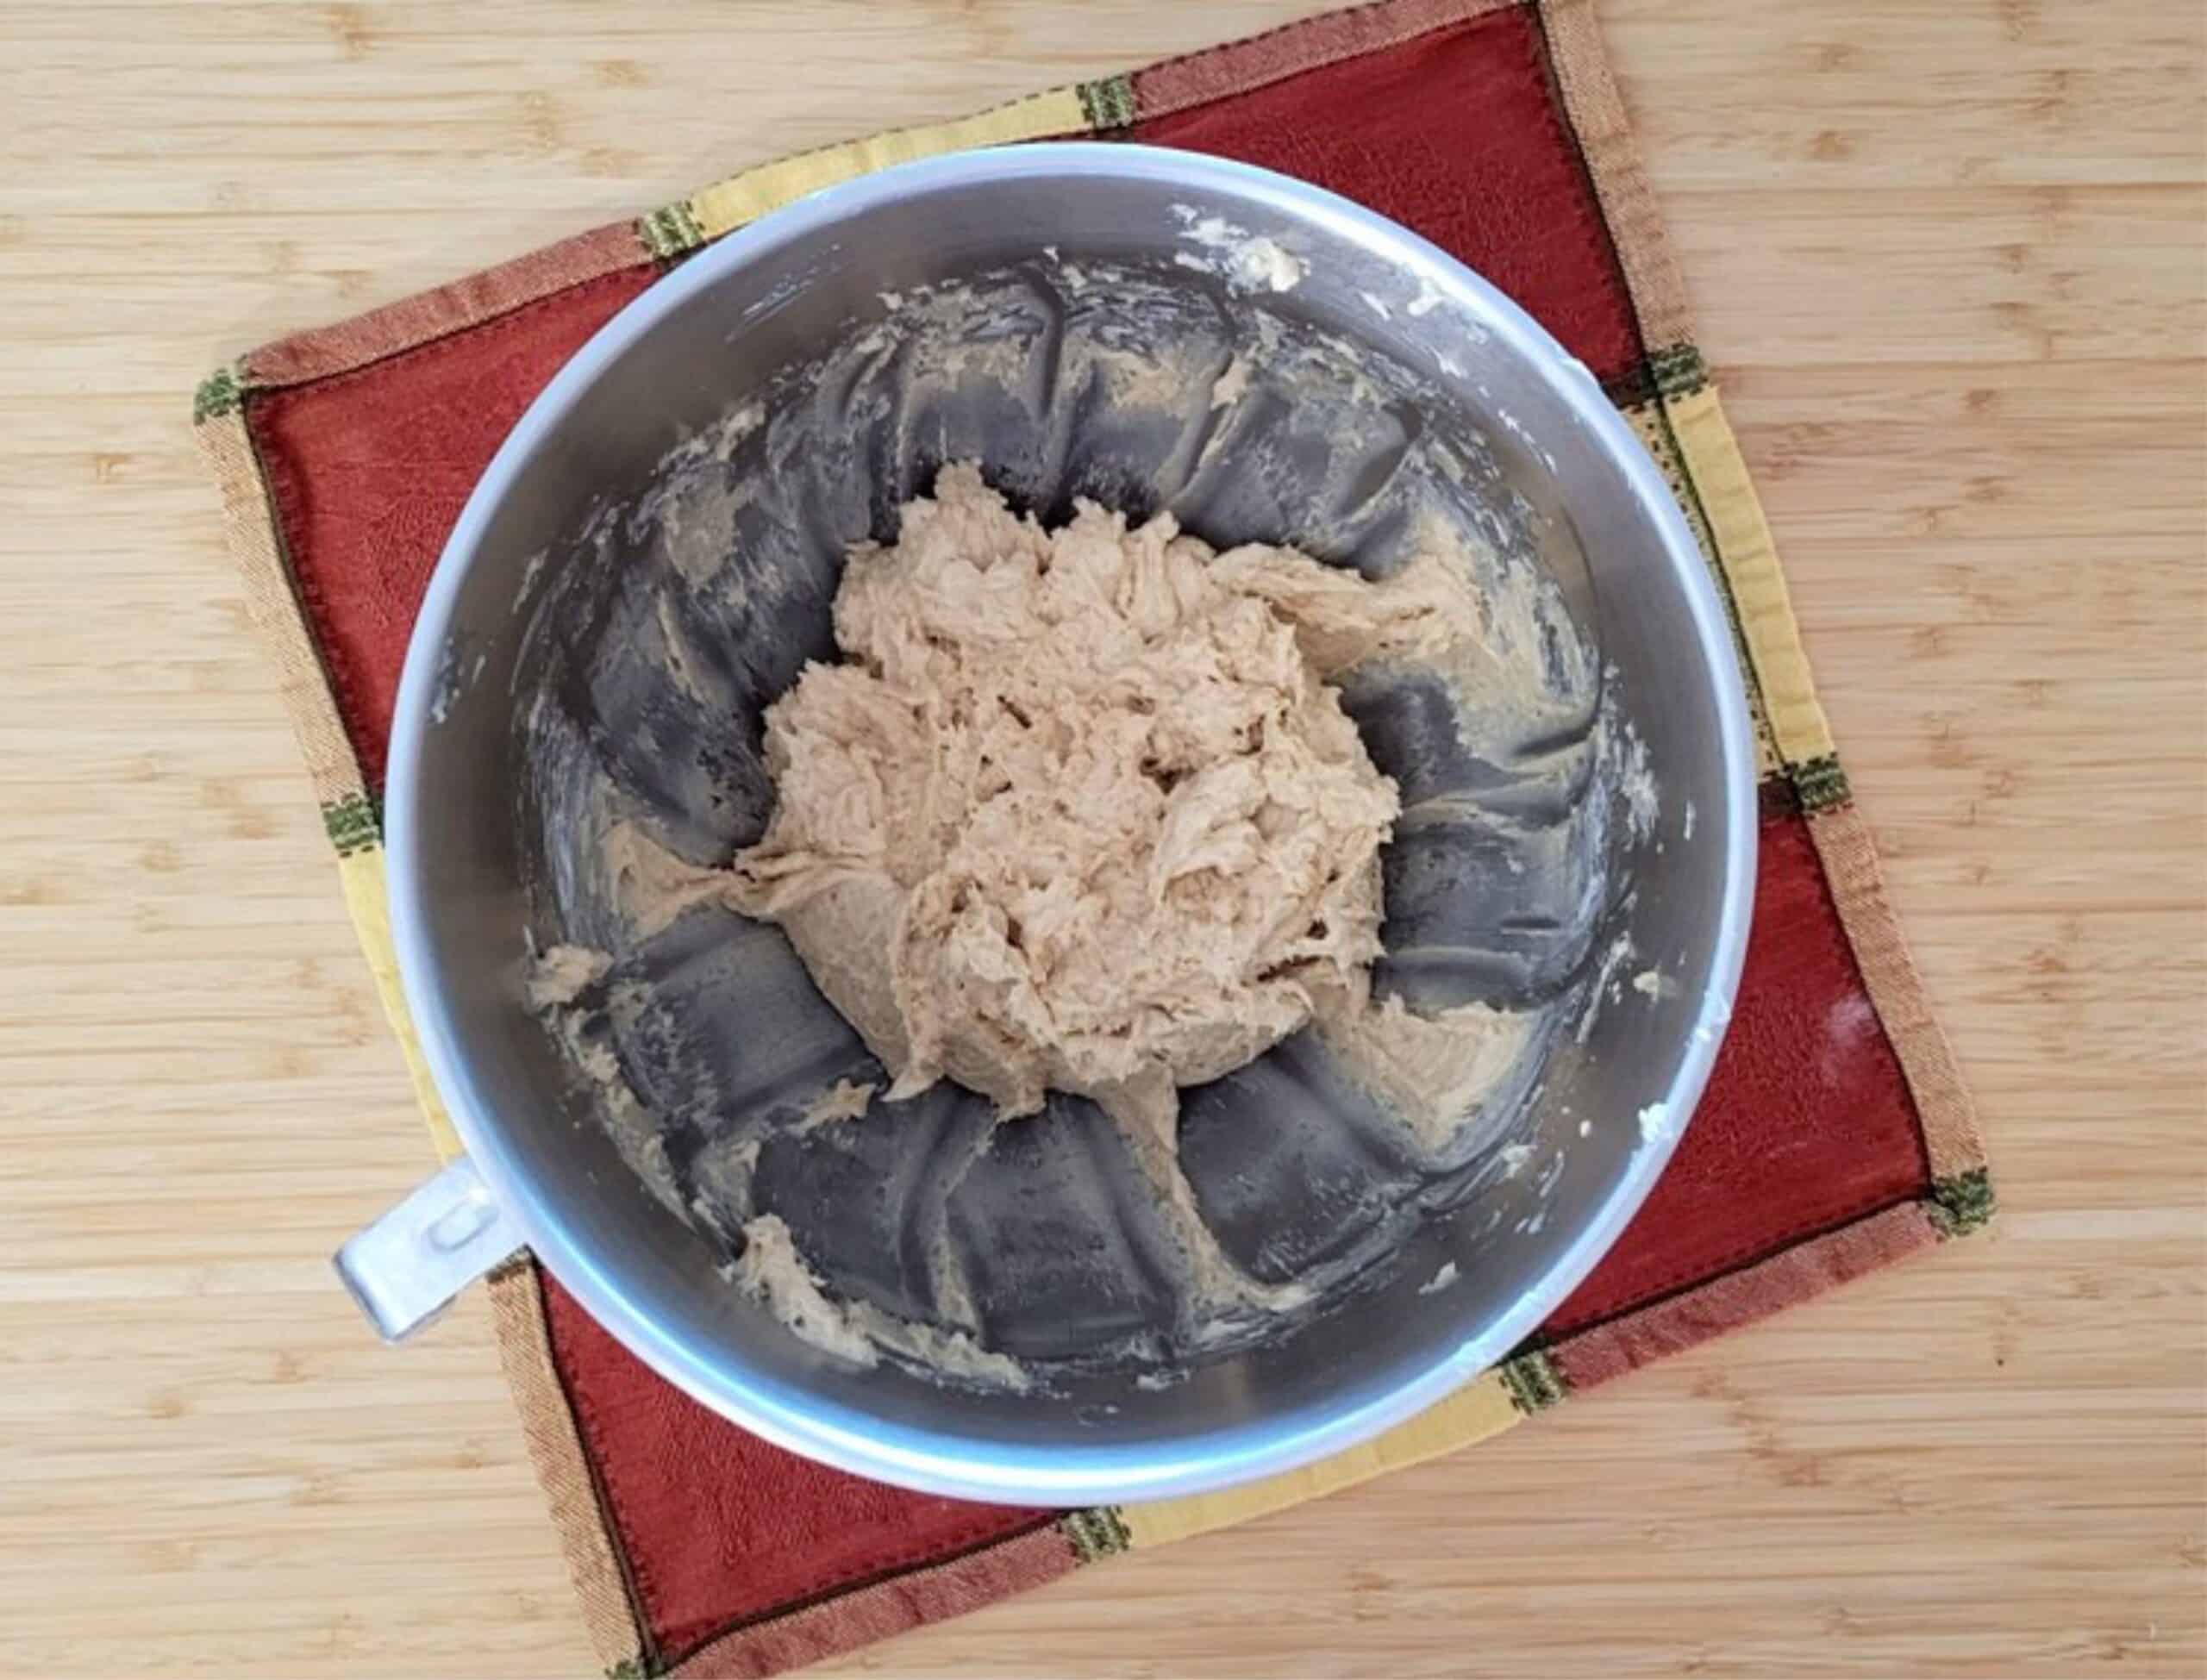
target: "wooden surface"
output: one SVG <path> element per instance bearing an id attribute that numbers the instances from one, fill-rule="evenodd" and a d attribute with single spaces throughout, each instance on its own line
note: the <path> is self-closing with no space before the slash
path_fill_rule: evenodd
<path id="1" fill-rule="evenodd" d="M 1608 34 L 1748 459 L 1760 474 L 1833 720 L 1934 993 L 1984 1107 L 2004 1213 L 1998 1233 L 1874 1279 L 1441 1464 L 1229 1533 L 1085 1571 L 1022 1601 L 866 1652 L 851 1665 L 915 1673 L 2203 1672 L 2204 1030 L 2203 665 L 2202 19 L 2197 4 L 1610 0 Z M 0 3 L 0 1663 L 10 1674 L 554 1675 L 591 1666 L 475 1301 L 403 1354 L 377 1349 L 330 1281 L 324 1252 L 424 1170 L 424 1140 L 347 926 L 303 774 L 245 615 L 185 420 L 194 381 L 224 356 L 655 202 L 768 154 L 968 108 L 1281 21 L 1294 2 L 864 4 L 130 4 Z"/>

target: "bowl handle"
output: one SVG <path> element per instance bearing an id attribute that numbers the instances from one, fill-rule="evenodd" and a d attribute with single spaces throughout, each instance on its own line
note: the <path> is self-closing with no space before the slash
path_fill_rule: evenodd
<path id="1" fill-rule="evenodd" d="M 524 1243 L 520 1232 L 464 1154 L 420 1185 L 394 1208 L 347 1240 L 332 1258 L 335 1271 L 357 1304 L 385 1341 L 396 1343 L 433 1321 L 463 1288 L 518 1252 Z"/>

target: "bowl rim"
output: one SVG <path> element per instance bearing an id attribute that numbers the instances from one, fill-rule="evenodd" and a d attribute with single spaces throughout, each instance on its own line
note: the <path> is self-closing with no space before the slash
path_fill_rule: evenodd
<path id="1" fill-rule="evenodd" d="M 609 367 L 667 315 L 757 256 L 889 201 L 943 189 L 1010 180 L 1091 176 L 1151 180 L 1197 195 L 1208 189 L 1271 205 L 1377 252 L 1466 312 L 1549 380 L 1620 472 L 1671 568 L 1710 674 L 1720 727 L 1727 841 L 1710 977 L 1673 1078 L 1649 1099 L 1690 1117 L 1704 1089 L 1729 1017 L 1745 953 L 1757 863 L 1754 759 L 1744 687 L 1724 607 L 1701 552 L 1659 470 L 1588 369 L 1514 302 L 1454 256 L 1388 218 L 1329 191 L 1275 172 L 1195 153 L 1125 142 L 1058 141 L 963 150 L 892 166 L 812 192 L 722 237 L 635 297 L 569 359 L 527 409 L 478 481 L 441 552 L 410 636 L 393 719 L 385 783 L 390 921 L 403 992 L 428 1069 L 467 1153 L 554 1278 L 631 1352 L 696 1401 L 774 1444 L 839 1469 L 926 1492 L 976 1500 L 1063 1506 L 1129 1502 L 1205 1492 L 1286 1471 L 1356 1446 L 1434 1405 L 1507 1356 L 1592 1270 L 1647 1198 L 1685 1127 L 1662 1127 L 1635 1150 L 1618 1181 L 1548 1271 L 1477 1336 L 1438 1352 L 1396 1386 L 1354 1408 L 1241 1422 L 1177 1441 L 1116 1446 L 1013 1445 L 878 1419 L 814 1395 L 796 1405 L 771 1392 L 725 1350 L 702 1349 L 655 1319 L 622 1275 L 621 1261 L 578 1241 L 555 1202 L 505 1143 L 505 1129 L 475 1081 L 438 993 L 421 852 L 420 766 L 458 596 L 495 512 L 542 442 Z"/>

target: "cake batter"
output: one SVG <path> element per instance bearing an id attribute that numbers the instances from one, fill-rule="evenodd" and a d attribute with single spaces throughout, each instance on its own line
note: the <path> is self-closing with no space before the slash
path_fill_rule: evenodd
<path id="1" fill-rule="evenodd" d="M 778 798 L 767 834 L 735 859 L 729 902 L 784 927 L 819 985 L 891 1072 L 890 1100 L 913 1096 L 946 1076 L 991 1097 L 1006 1117 L 1035 1111 L 1050 1089 L 1091 1096 L 1118 1119 L 1170 1134 L 1180 1087 L 1220 1077 L 1322 1015 L 1344 1020 L 1364 1011 L 1382 912 L 1379 853 L 1400 809 L 1396 785 L 1375 768 L 1328 678 L 1366 659 L 1430 655 L 1477 634 L 1477 601 L 1447 564 L 1429 555 L 1377 584 L 1284 548 L 1250 545 L 1217 553 L 1162 515 L 1139 528 L 1090 502 L 1054 533 L 1012 513 L 972 465 L 953 465 L 903 510 L 897 543 L 853 549 L 834 606 L 841 665 L 813 664 L 767 715 L 767 754 Z"/>

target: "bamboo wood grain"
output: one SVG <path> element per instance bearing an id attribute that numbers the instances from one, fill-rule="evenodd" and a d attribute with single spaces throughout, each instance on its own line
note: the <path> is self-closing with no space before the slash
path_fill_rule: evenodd
<path id="1" fill-rule="evenodd" d="M 2005 1213 L 1997 1231 L 1660 1368 L 1452 1460 L 1181 1547 L 1122 1560 L 849 1662 L 906 1674 L 2198 1673 L 2207 1668 L 2202 1045 L 2207 1018 L 2202 740 L 2207 703 L 2201 12 L 2186 4 L 1604 0 L 1607 36 L 1747 455 L 1760 478 L 1833 723 L 1928 977 L 1983 1107 Z M 403 1354 L 376 1348 L 329 1280 L 323 1253 L 424 1170 L 423 1134 L 354 947 L 294 746 L 249 628 L 185 421 L 193 383 L 222 357 L 672 197 L 738 166 L 871 127 L 932 119 L 1286 20 L 1298 0 L 585 4 L 3 3 L 0 17 L 0 1660 L 16 1674 L 549 1675 L 591 1665 L 476 1299 Z"/>

